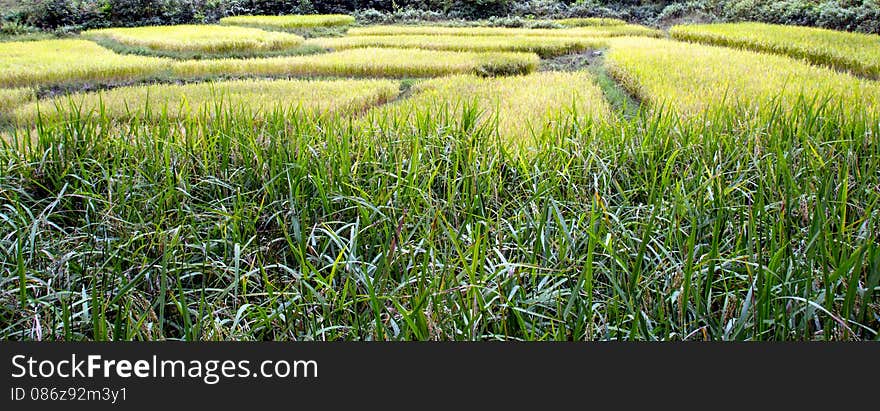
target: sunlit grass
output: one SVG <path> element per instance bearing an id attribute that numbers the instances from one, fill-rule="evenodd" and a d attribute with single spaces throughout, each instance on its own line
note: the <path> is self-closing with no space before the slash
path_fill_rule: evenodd
<path id="1" fill-rule="evenodd" d="M 880 79 L 880 35 L 847 32 L 808 27 L 774 25 L 750 22 L 741 23 L 674 26 L 669 33 L 677 39 L 777 53 L 807 60 L 814 63 L 833 67 Z"/>

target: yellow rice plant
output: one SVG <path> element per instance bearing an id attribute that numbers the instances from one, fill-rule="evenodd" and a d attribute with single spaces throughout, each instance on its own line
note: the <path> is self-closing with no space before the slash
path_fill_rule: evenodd
<path id="1" fill-rule="evenodd" d="M 34 90 L 27 88 L 18 88 L 16 89 L 0 89 L 0 114 L 12 111 L 16 107 L 33 99 L 34 97 Z"/>
<path id="2" fill-rule="evenodd" d="M 775 25 L 759 23 L 735 23 L 731 24 L 719 24 L 674 26 L 669 33 L 677 39 L 719 45 L 730 46 L 787 55 L 793 57 L 805 59 L 813 63 L 825 65 L 851 71 L 857 74 L 880 78 L 880 35 L 844 32 L 818 28 Z"/>
<path id="3" fill-rule="evenodd" d="M 354 36 L 416 35 L 444 35 L 467 36 L 531 36 L 554 37 L 605 37 L 628 36 L 640 36 L 659 37 L 663 35 L 661 31 L 638 25 L 627 25 L 581 27 L 560 29 L 536 29 L 492 27 L 454 27 L 432 26 L 394 26 L 396 25 L 357 27 L 349 30 L 347 35 Z"/>
<path id="4" fill-rule="evenodd" d="M 454 120 L 461 117 L 461 111 L 474 106 L 480 111 L 476 127 L 488 127 L 512 145 L 527 145 L 529 139 L 555 127 L 565 127 L 588 119 L 595 122 L 603 122 L 611 119 L 611 110 L 602 92 L 589 72 L 576 72 L 543 72 L 522 76 L 483 78 L 470 75 L 459 75 L 427 80 L 412 86 L 412 96 L 371 110 L 362 119 L 367 127 L 374 127 L 382 124 L 386 121 L 412 123 L 416 118 L 427 116 L 434 118 L 445 115 Z"/>
<path id="5" fill-rule="evenodd" d="M 44 119 L 56 119 L 72 113 L 83 115 L 100 115 L 118 119 L 163 115 L 173 119 L 211 116 L 218 113 L 233 112 L 259 117 L 277 110 L 294 110 L 310 115 L 346 114 L 360 112 L 374 105 L 383 103 L 397 97 L 400 85 L 395 81 L 374 79 L 360 80 L 328 80 L 320 81 L 298 80 L 258 80 L 250 79 L 209 83 L 197 83 L 181 85 L 156 85 L 123 87 L 101 92 L 82 93 L 29 103 L 16 109 L 13 117 L 21 124 L 33 123 L 39 114 Z"/>
<path id="6" fill-rule="evenodd" d="M 813 65 L 784 56 L 720 47 L 658 39 L 621 38 L 611 41 L 611 47 L 606 56 L 606 63 L 610 72 L 631 92 L 641 99 L 655 106 L 666 105 L 685 115 L 691 115 L 714 109 L 752 111 L 772 101 L 777 102 L 788 109 L 802 99 L 817 104 L 826 104 L 846 110 L 880 110 L 880 83 L 856 77 L 827 68 Z"/>
<path id="7" fill-rule="evenodd" d="M 296 34 L 266 31 L 254 28 L 213 25 L 177 25 L 173 26 L 155 26 L 124 28 L 113 28 L 84 31 L 83 36 L 93 39 L 106 39 L 127 46 L 159 51 L 217 53 L 240 52 L 259 52 L 283 50 L 293 48 L 301 44 L 304 39 Z"/>
<path id="8" fill-rule="evenodd" d="M 335 14 L 333 15 L 295 15 L 273 16 L 260 15 L 254 16 L 233 16 L 220 19 L 220 24 L 226 25 L 245 26 L 265 28 L 270 28 L 280 30 L 290 30 L 306 28 L 346 26 L 355 23 L 354 17 L 346 15 Z"/>
<path id="9" fill-rule="evenodd" d="M 169 68 L 172 60 L 161 58 L 116 54 L 88 40 L 60 39 L 53 40 L 18 42 L 0 42 L 0 87 L 11 87 L 50 84 L 122 81 L 152 76 Z"/>
<path id="10" fill-rule="evenodd" d="M 389 49 L 365 48 L 314 55 L 252 59 L 226 59 L 178 62 L 174 67 L 175 75 L 181 77 L 244 76 L 248 75 L 269 76 L 329 76 L 352 77 L 432 77 L 450 74 L 473 73 L 486 75 L 527 73 L 535 70 L 540 62 L 538 56 L 530 53 L 494 52 L 477 53 L 472 52 L 430 51 L 414 49 Z"/>
<path id="11" fill-rule="evenodd" d="M 552 21 L 563 26 L 570 27 L 606 26 L 622 26 L 628 24 L 624 20 L 612 18 L 597 18 L 594 17 L 590 18 L 571 18 L 554 20 Z"/>
<path id="12" fill-rule="evenodd" d="M 471 37 L 444 35 L 399 35 L 397 36 L 358 36 L 318 38 L 308 40 L 306 44 L 313 44 L 324 48 L 336 50 L 371 47 L 390 48 L 413 48 L 435 50 L 462 51 L 501 51 L 532 52 L 544 57 L 549 57 L 605 47 L 608 43 L 601 38 L 557 37 L 527 36 L 485 36 Z"/>

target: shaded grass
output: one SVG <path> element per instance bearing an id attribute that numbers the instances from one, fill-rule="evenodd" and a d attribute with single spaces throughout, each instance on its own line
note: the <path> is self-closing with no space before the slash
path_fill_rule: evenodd
<path id="1" fill-rule="evenodd" d="M 876 339 L 880 323 L 880 249 L 876 241 L 880 219 L 880 158 L 876 112 L 850 116 L 805 104 L 784 109 L 768 103 L 748 126 L 730 112 L 709 112 L 699 121 L 684 121 L 668 111 L 643 112 L 633 119 L 603 126 L 589 123 L 544 135 L 534 143 L 534 156 L 517 156 L 494 138 L 491 128 L 473 127 L 478 105 L 454 114 L 417 117 L 398 128 L 390 121 L 374 134 L 355 131 L 348 120 L 285 114 L 255 122 L 233 115 L 208 122 L 198 120 L 108 123 L 99 115 L 39 124 L 33 132 L 13 134 L 0 152 L 0 273 L 0 334 L 4 339 L 123 340 L 338 340 L 343 339 L 440 340 L 833 340 Z"/>

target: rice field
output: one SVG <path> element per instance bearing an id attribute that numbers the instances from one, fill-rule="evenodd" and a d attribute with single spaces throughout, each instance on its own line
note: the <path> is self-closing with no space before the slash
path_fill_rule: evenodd
<path id="1" fill-rule="evenodd" d="M 242 26 L 282 30 L 290 30 L 307 28 L 328 27 L 347 26 L 352 24 L 356 21 L 353 17 L 346 15 L 286 15 L 284 16 L 234 16 L 221 18 L 219 23 L 223 25 Z"/>
<path id="2" fill-rule="evenodd" d="M 364 117 L 368 124 L 381 124 L 388 119 L 417 119 L 441 117 L 445 120 L 433 120 L 442 123 L 464 117 L 463 113 L 469 110 L 477 110 L 470 127 L 487 129 L 512 146 L 530 146 L 536 137 L 556 130 L 574 127 L 578 124 L 608 122 L 612 116 L 611 109 L 591 74 L 587 72 L 543 72 L 523 76 L 486 78 L 469 75 L 460 75 L 427 80 L 412 86 L 410 97 L 391 104 L 374 108 Z"/>
<path id="3" fill-rule="evenodd" d="M 595 26 L 558 29 L 534 29 L 490 27 L 454 27 L 432 26 L 377 26 L 355 27 L 349 29 L 348 36 L 380 36 L 403 35 L 435 35 L 458 36 L 529 36 L 552 37 L 598 37 L 639 36 L 658 37 L 663 36 L 663 32 L 643 26 L 642 25 L 621 25 Z"/>
<path id="4" fill-rule="evenodd" d="M 34 99 L 34 93 L 32 89 L 26 88 L 18 88 L 16 89 L 0 89 L 0 117 L 2 117 L 4 113 L 8 113 L 17 106 Z"/>
<path id="5" fill-rule="evenodd" d="M 231 112 L 251 118 L 260 118 L 277 110 L 298 115 L 326 116 L 356 113 L 395 98 L 399 91 L 399 84 L 394 80 L 358 80 L 309 81 L 305 80 L 245 80 L 177 85 L 159 85 L 123 87 L 101 92 L 75 94 L 54 99 L 42 100 L 25 105 L 14 111 L 13 118 L 20 124 L 33 124 L 39 116 L 45 120 L 57 120 L 75 115 L 84 117 L 97 116 L 118 120 L 136 117 L 151 118 L 183 119 L 203 117 L 214 117 L 221 113 Z"/>
<path id="6" fill-rule="evenodd" d="M 727 24 L 692 25 L 676 26 L 670 30 L 671 37 L 682 40 L 735 47 L 780 54 L 807 60 L 813 63 L 849 71 L 864 76 L 880 79 L 880 35 L 845 32 L 817 28 L 775 25 L 760 23 L 733 23 Z"/>
<path id="7" fill-rule="evenodd" d="M 302 43 L 304 39 L 296 34 L 264 31 L 254 28 L 213 25 L 179 25 L 175 26 L 155 26 L 124 28 L 114 28 L 91 30 L 82 33 L 85 38 L 110 40 L 129 47 L 144 48 L 153 51 L 213 53 L 248 52 L 255 53 L 288 49 L 296 47 Z"/>
<path id="8" fill-rule="evenodd" d="M 321 54 L 251 58 L 175 59 L 118 54 L 84 38 L 0 44 L 0 339 L 65 341 L 152 340 L 206 341 L 227 340 L 290 341 L 381 340 L 878 341 L 880 332 L 880 83 L 782 52 L 656 38 L 663 31 L 614 23 L 559 29 L 521 29 L 396 26 L 354 27 L 346 38 L 311 38 L 297 46 L 335 49 Z"/>
<path id="9" fill-rule="evenodd" d="M 563 26 L 570 27 L 608 26 L 622 26 L 628 24 L 624 20 L 613 18 L 578 18 L 558 19 L 553 21 Z"/>
<path id="10" fill-rule="evenodd" d="M 781 108 L 792 108 L 803 98 L 815 105 L 825 104 L 849 113 L 861 111 L 875 112 L 880 110 L 880 83 L 777 55 L 658 39 L 623 38 L 614 40 L 607 56 L 609 71 L 632 93 L 655 106 L 668 106 L 685 115 L 698 115 L 708 111 L 723 109 L 751 113 L 772 102 L 778 102 Z"/>
<path id="11" fill-rule="evenodd" d="M 535 70 L 539 63 L 539 56 L 530 53 L 496 52 L 467 52 L 433 51 L 411 49 L 362 48 L 309 56 L 281 57 L 257 59 L 223 59 L 180 62 L 173 67 L 175 77 L 192 78 L 219 76 L 330 76 L 353 77 L 431 77 L 453 74 L 503 75 L 528 73 Z"/>
<path id="12" fill-rule="evenodd" d="M 588 50 L 602 48 L 607 46 L 607 42 L 600 38 L 552 37 L 528 36 L 481 36 L 463 40 L 461 36 L 443 35 L 398 35 L 396 36 L 362 36 L 340 37 L 310 39 L 306 44 L 313 44 L 327 49 L 338 50 L 373 47 L 384 48 L 415 48 L 429 50 L 464 51 L 484 52 L 495 51 L 502 51 L 535 53 L 542 57 L 550 57 L 581 52 Z"/>
<path id="13" fill-rule="evenodd" d="M 71 83 L 99 83 L 128 81 L 150 77 L 170 68 L 171 59 L 117 54 L 88 40 L 69 39 L 20 42 L 0 42 L 0 87 L 11 87 Z"/>

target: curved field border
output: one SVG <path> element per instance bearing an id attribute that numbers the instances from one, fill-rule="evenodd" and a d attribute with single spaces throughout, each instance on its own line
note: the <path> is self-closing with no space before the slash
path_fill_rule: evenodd
<path id="1" fill-rule="evenodd" d="M 303 56 L 238 59 L 222 59 L 177 61 L 166 58 L 119 55 L 88 40 L 67 39 L 42 41 L 0 43 L 0 88 L 37 87 L 61 87 L 129 84 L 147 80 L 180 80 L 205 78 L 278 77 L 318 77 L 322 76 L 345 77 L 432 77 L 453 74 L 505 75 L 529 73 L 537 69 L 541 59 L 534 53 L 429 51 L 414 49 L 357 49 Z"/>
<path id="2" fill-rule="evenodd" d="M 612 41 L 612 45 L 605 58 L 610 73 L 622 83 L 627 90 L 656 108 L 673 109 L 683 116 L 699 115 L 707 111 L 732 110 L 740 114 L 753 113 L 761 104 L 772 101 L 787 109 L 799 104 L 807 104 L 816 109 L 825 106 L 829 109 L 850 115 L 863 110 L 870 112 L 880 109 L 880 82 L 861 78 L 780 55 L 662 39 L 620 38 Z"/>
<path id="3" fill-rule="evenodd" d="M 615 26 L 596 26 L 555 29 L 536 29 L 492 27 L 457 27 L 381 25 L 351 28 L 347 34 L 351 36 L 362 36 L 415 35 L 441 35 L 464 36 L 531 36 L 554 37 L 601 37 L 634 36 L 660 37 L 664 35 L 662 31 L 643 26 L 626 24 Z"/>
<path id="4" fill-rule="evenodd" d="M 304 29 L 324 28 L 333 27 L 344 27 L 355 23 L 355 18 L 351 16 L 339 14 L 332 15 L 297 15 L 275 16 L 260 15 L 246 16 L 233 16 L 221 18 L 219 22 L 222 25 L 251 27 L 263 29 L 289 31 Z"/>
<path id="5" fill-rule="evenodd" d="M 478 36 L 463 41 L 461 36 L 439 35 L 401 35 L 397 36 L 353 36 L 329 38 L 319 38 L 308 40 L 305 45 L 316 45 L 326 49 L 339 50 L 374 47 L 385 48 L 412 48 L 430 50 L 485 52 L 507 51 L 516 52 L 529 52 L 537 54 L 544 58 L 580 52 L 593 49 L 607 47 L 607 42 L 602 38 L 554 37 L 522 36 Z"/>
<path id="6" fill-rule="evenodd" d="M 670 35 L 675 39 L 694 42 L 740 48 L 786 55 L 792 57 L 805 59 L 815 64 L 825 65 L 875 79 L 880 78 L 880 36 L 868 34 L 846 32 L 807 27 L 773 25 L 761 23 L 730 23 L 728 24 L 686 25 L 675 26 L 670 29 Z"/>
<path id="7" fill-rule="evenodd" d="M 103 117 L 118 119 L 160 116 L 164 118 L 180 119 L 193 117 L 206 118 L 230 112 L 246 115 L 250 118 L 262 117 L 277 110 L 295 110 L 309 115 L 322 116 L 356 113 L 393 99 L 399 94 L 399 81 L 374 79 L 350 80 L 243 80 L 185 84 L 160 84 L 141 86 L 123 87 L 99 92 L 79 93 L 24 104 L 13 112 L 13 119 L 21 124 L 32 123 L 38 117 L 50 120 L 69 117 L 72 113 L 79 116 L 99 114 Z"/>

